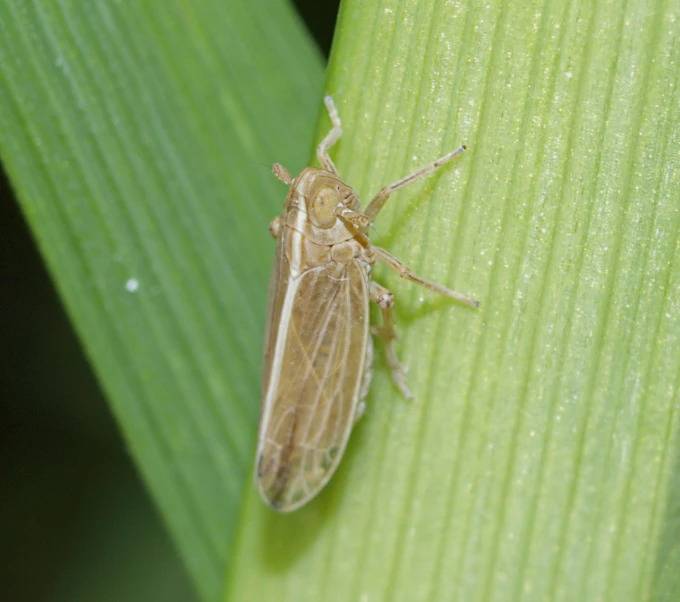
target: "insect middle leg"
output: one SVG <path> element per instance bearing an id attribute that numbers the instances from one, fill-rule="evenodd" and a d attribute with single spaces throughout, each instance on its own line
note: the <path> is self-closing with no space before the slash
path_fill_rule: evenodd
<path id="1" fill-rule="evenodd" d="M 397 356 L 395 346 L 398 336 L 394 327 L 394 322 L 392 312 L 392 308 L 394 305 L 394 297 L 392 292 L 376 283 L 372 281 L 370 285 L 370 293 L 373 300 L 379 305 L 382 315 L 382 326 L 373 328 L 372 333 L 382 338 L 385 345 L 386 358 L 391 371 L 392 379 L 404 397 L 409 400 L 414 397 L 406 384 L 405 371 Z"/>
<path id="2" fill-rule="evenodd" d="M 317 148 L 317 158 L 324 169 L 338 175 L 338 172 L 327 151 L 338 141 L 342 134 L 342 130 L 340 118 L 336 107 L 331 96 L 325 96 L 324 101 L 332 124 L 332 128 Z"/>
<path id="3" fill-rule="evenodd" d="M 434 282 L 425 279 L 412 272 L 410 268 L 405 265 L 395 257 L 383 249 L 372 245 L 371 249 L 376 258 L 384 263 L 401 277 L 416 283 L 434 292 L 456 300 L 474 308 L 479 307 L 479 302 L 473 299 Z"/>

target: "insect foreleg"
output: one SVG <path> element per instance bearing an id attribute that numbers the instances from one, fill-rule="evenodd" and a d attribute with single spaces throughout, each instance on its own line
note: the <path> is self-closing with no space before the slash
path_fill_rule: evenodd
<path id="1" fill-rule="evenodd" d="M 338 175 L 338 172 L 327 151 L 338 141 L 342 134 L 342 130 L 340 118 L 331 96 L 325 96 L 324 101 L 332 124 L 332 128 L 317 148 L 317 158 L 324 169 Z"/>
<path id="2" fill-rule="evenodd" d="M 392 312 L 392 308 L 394 305 L 394 297 L 392 292 L 376 283 L 371 280 L 370 289 L 370 293 L 373 300 L 379 305 L 382 315 L 382 326 L 379 328 L 373 328 L 372 333 L 378 336 L 383 340 L 385 347 L 386 358 L 391 371 L 392 379 L 405 398 L 410 400 L 414 397 L 406 384 L 405 371 L 397 356 L 395 346 L 398 336 L 394 327 L 394 322 Z"/>
<path id="3" fill-rule="evenodd" d="M 392 193 L 425 176 L 451 161 L 462 154 L 466 150 L 466 146 L 462 146 L 457 149 L 447 154 L 433 162 L 410 174 L 398 181 L 382 189 L 372 200 L 364 213 L 372 223 Z"/>
<path id="4" fill-rule="evenodd" d="M 370 221 L 367 216 L 361 213 L 340 206 L 335 209 L 336 215 L 342 219 L 345 224 L 349 223 L 359 231 L 366 231 L 370 225 Z"/>
<path id="5" fill-rule="evenodd" d="M 415 274 L 405 265 L 396 258 L 380 247 L 372 246 L 371 249 L 375 257 L 384 263 L 401 277 L 421 285 L 433 291 L 466 304 L 474 308 L 479 307 L 479 302 L 455 291 L 449 289 L 437 283 L 425 279 Z"/>
<path id="6" fill-rule="evenodd" d="M 278 216 L 272 220 L 269 225 L 269 231 L 273 238 L 277 239 L 279 233 L 281 218 Z"/>

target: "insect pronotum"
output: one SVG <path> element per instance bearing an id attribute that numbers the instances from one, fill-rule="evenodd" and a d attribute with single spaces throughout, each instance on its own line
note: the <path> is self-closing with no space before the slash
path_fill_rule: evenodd
<path id="1" fill-rule="evenodd" d="M 395 350 L 396 336 L 392 314 L 393 293 L 371 280 L 370 269 L 379 260 L 405 279 L 476 308 L 479 302 L 417 275 L 387 251 L 370 243 L 368 229 L 392 193 L 432 172 L 464 153 L 464 145 L 380 191 L 363 212 L 356 192 L 342 180 L 328 152 L 341 136 L 341 122 L 331 96 L 324 99 L 333 126 L 316 151 L 321 168 L 307 167 L 295 178 L 280 164 L 273 165 L 274 175 L 289 187 L 282 215 L 271 221 L 270 232 L 278 242 L 270 284 L 262 385 L 262 402 L 256 463 L 256 483 L 265 502 L 273 509 L 284 512 L 293 511 L 312 499 L 328 482 L 338 465 L 354 424 L 362 414 L 371 377 L 372 343 L 370 332 L 382 337 L 394 382 L 406 399 L 412 397 Z M 382 327 L 369 330 L 369 299 L 373 299 L 382 311 Z"/>

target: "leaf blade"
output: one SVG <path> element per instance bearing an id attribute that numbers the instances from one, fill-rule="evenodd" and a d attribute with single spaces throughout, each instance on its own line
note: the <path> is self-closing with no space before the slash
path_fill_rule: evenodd
<path id="1" fill-rule="evenodd" d="M 494 600 L 651 599 L 661 562 L 677 537 L 670 510 L 677 504 L 677 378 L 679 325 L 677 319 L 679 215 L 671 198 L 678 176 L 677 140 L 680 130 L 677 96 L 677 3 L 621 4 L 393 2 L 372 5 L 344 2 L 326 88 L 335 95 L 346 132 L 333 157 L 346 179 L 366 199 L 384 185 L 465 141 L 471 150 L 458 164 L 392 198 L 377 223 L 379 241 L 422 275 L 450 285 L 483 301 L 478 314 L 434 300 L 380 271 L 375 274 L 395 292 L 404 357 L 418 405 L 404 407 L 379 364 L 366 415 L 354 434 L 339 474 L 318 500 L 291 517 L 274 517 L 250 494 L 237 547 L 240 557 L 225 598 L 231 602 L 277 597 L 284 600 Z"/>
<path id="2" fill-rule="evenodd" d="M 266 169 L 256 163 L 277 160 L 302 163 L 311 133 L 307 115 L 313 109 L 321 74 L 319 58 L 287 4 L 271 1 L 253 11 L 248 3 L 150 3 L 143 6 L 62 1 L 53 4 L 7 2 L 0 8 L 2 36 L 0 43 L 2 157 L 39 244 L 143 474 L 160 507 L 203 598 L 214 599 L 221 585 L 241 490 L 249 470 L 257 409 L 260 351 L 268 262 L 266 225 L 282 192 Z M 277 20 L 278 37 L 261 39 L 262 18 Z M 230 39 L 216 35 L 223 24 L 232 28 Z"/>

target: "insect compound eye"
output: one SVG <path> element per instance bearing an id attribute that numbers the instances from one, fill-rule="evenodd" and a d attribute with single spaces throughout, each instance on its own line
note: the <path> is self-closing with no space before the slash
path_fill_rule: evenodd
<path id="1" fill-rule="evenodd" d="M 335 210 L 340 202 L 340 198 L 337 189 L 331 186 L 324 186 L 318 190 L 313 200 L 312 207 L 313 220 L 318 227 L 325 228 L 331 228 L 336 222 Z"/>

